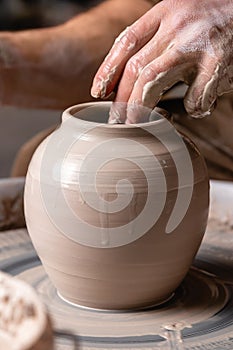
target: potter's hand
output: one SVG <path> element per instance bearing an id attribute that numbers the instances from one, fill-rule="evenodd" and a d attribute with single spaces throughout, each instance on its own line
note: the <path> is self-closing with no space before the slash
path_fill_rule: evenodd
<path id="1" fill-rule="evenodd" d="M 104 98 L 119 84 L 115 101 L 120 102 L 128 102 L 132 104 L 140 104 L 153 108 L 159 100 L 162 94 L 178 81 L 184 81 L 189 87 L 184 102 L 187 112 L 194 117 L 202 117 L 211 113 L 217 96 L 229 91 L 233 90 L 233 0 L 228 0 L 164 0 L 155 6 L 136 22 L 125 30 L 116 40 L 109 54 L 100 67 L 95 77 L 92 89 L 92 96 Z M 120 119 L 129 123 L 134 123 L 140 121 L 140 117 L 130 109 L 127 113 L 121 114 Z M 114 112 L 110 118 L 115 119 Z"/>

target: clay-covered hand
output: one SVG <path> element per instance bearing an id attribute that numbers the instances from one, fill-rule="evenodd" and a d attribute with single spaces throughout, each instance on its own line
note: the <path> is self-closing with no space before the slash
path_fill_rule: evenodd
<path id="1" fill-rule="evenodd" d="M 112 48 L 97 72 L 93 83 L 92 92 L 93 97 L 106 97 L 118 85 L 115 101 L 120 102 L 127 102 L 132 105 L 137 104 L 152 108 L 156 105 L 163 93 L 176 83 L 182 81 L 189 85 L 184 101 L 187 112 L 194 117 L 202 117 L 210 114 L 214 107 L 217 96 L 233 90 L 233 0 L 164 0 L 156 5 L 136 22 L 125 30 L 116 40 Z M 117 117 L 121 122 L 134 123 L 140 121 L 140 114 L 135 113 L 131 107 L 127 112 L 116 115 L 112 114 L 111 119 Z"/>

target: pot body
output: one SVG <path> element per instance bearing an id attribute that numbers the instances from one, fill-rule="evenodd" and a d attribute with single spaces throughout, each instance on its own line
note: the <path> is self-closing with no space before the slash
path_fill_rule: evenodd
<path id="1" fill-rule="evenodd" d="M 34 245 L 48 275 L 62 297 L 73 303 L 94 308 L 109 309 L 128 309 L 145 307 L 163 302 L 168 299 L 183 280 L 201 243 L 207 225 L 209 198 L 209 184 L 205 163 L 195 146 L 184 137 L 179 136 L 170 123 L 164 118 L 149 123 L 134 125 L 118 125 L 98 124 L 92 120 L 106 119 L 110 103 L 98 103 L 75 106 L 64 112 L 61 126 L 39 146 L 33 157 L 27 173 L 25 192 L 25 213 L 28 230 Z"/>

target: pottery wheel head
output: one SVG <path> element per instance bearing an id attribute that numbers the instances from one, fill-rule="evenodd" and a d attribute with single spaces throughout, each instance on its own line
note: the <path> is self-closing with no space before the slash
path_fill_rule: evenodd
<path id="1" fill-rule="evenodd" d="M 127 340 L 132 341 L 139 338 L 144 341 L 145 335 L 150 334 L 150 339 L 161 345 L 161 341 L 165 340 L 167 331 L 172 327 L 172 331 L 177 332 L 184 330 L 191 339 L 206 323 L 210 319 L 226 306 L 229 295 L 227 289 L 223 283 L 197 269 L 191 269 L 189 273 L 181 285 L 170 300 L 158 306 L 138 311 L 134 310 L 130 311 L 108 311 L 91 309 L 72 305 L 61 299 L 59 295 L 46 274 L 42 266 L 37 266 L 18 275 L 27 282 L 34 286 L 43 301 L 47 305 L 53 320 L 57 335 L 63 337 L 67 329 L 78 343 L 81 337 L 84 343 L 95 345 L 103 339 L 111 343 L 111 346 L 119 342 L 123 343 Z"/>

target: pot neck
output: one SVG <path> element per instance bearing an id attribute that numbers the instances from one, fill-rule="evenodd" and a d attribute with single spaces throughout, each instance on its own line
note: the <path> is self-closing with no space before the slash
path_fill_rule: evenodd
<path id="1" fill-rule="evenodd" d="M 62 115 L 62 125 L 70 126 L 75 132 L 75 129 L 80 132 L 80 129 L 93 131 L 97 130 L 101 133 L 117 134 L 121 133 L 123 137 L 123 135 L 131 135 L 140 134 L 144 131 L 147 132 L 152 133 L 156 132 L 156 134 L 162 133 L 166 133 L 175 128 L 163 115 L 156 113 L 157 119 L 145 123 L 129 124 L 109 124 L 108 121 L 109 112 L 111 107 L 112 102 L 91 102 L 89 103 L 85 103 L 73 106 L 65 110 Z"/>

